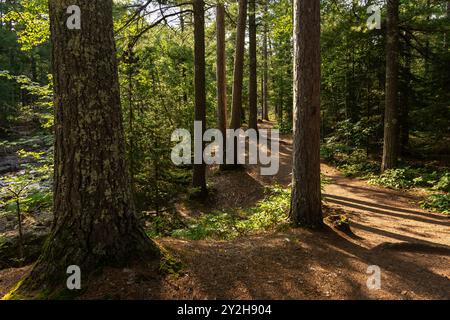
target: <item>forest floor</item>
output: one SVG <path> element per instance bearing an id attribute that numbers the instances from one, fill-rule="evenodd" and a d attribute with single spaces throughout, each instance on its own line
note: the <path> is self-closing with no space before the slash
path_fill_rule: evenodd
<path id="1" fill-rule="evenodd" d="M 450 217 L 420 209 L 417 203 L 421 195 L 368 185 L 366 181 L 347 178 L 334 168 L 322 163 L 322 172 L 331 180 L 325 188 L 325 203 L 328 209 L 343 213 L 350 219 L 351 234 L 330 228 L 317 232 L 301 229 L 293 229 L 237 238 L 229 241 L 203 240 L 196 241 L 167 238 L 158 239 L 157 243 L 183 263 L 182 272 L 164 276 L 156 276 L 154 271 L 138 267 L 126 269 L 109 269 L 82 295 L 82 299 L 239 299 L 450 299 Z M 274 177 L 259 176 L 259 166 L 247 166 L 245 171 L 231 172 L 211 176 L 216 189 L 216 202 L 214 208 L 251 206 L 263 198 L 263 187 L 276 183 L 286 186 L 291 182 L 292 142 L 290 136 L 281 136 L 280 141 L 280 172 Z M 0 271 L 0 296 L 8 291 L 20 277 L 28 271 L 30 267 L 16 269 L 7 269 Z M 366 271 L 371 264 L 381 268 L 381 289 L 369 290 L 366 283 L 370 275 Z"/>

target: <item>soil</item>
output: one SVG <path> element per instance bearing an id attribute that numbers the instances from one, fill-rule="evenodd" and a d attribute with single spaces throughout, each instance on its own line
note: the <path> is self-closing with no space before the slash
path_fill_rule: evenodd
<path id="1" fill-rule="evenodd" d="M 347 217 L 351 233 L 328 227 L 324 231 L 314 232 L 302 228 L 238 238 L 231 241 L 216 241 L 212 240 L 190 241 L 165 238 L 157 240 L 158 244 L 183 263 L 183 269 L 175 274 L 155 275 L 154 268 L 132 267 L 124 269 L 109 269 L 84 292 L 81 299 L 450 299 L 450 220 L 448 216 L 421 210 L 417 204 L 421 197 L 416 194 L 371 186 L 366 181 L 346 178 L 337 169 L 322 163 L 322 172 L 332 180 L 325 188 L 325 211 Z M 209 176 L 215 187 L 214 202 L 196 210 L 196 215 L 207 209 L 251 206 L 263 197 L 263 187 L 276 182 L 288 187 L 290 182 L 292 142 L 288 135 L 280 138 L 280 172 L 274 177 L 260 177 L 258 166 L 246 166 L 245 171 L 231 172 Z M 0 296 L 6 293 L 22 275 L 26 274 L 30 267 L 0 270 Z M 368 267 L 375 265 L 381 269 L 381 289 L 368 289 L 367 282 L 369 278 Z M 181 214 L 190 214 L 188 209 L 180 205 Z"/>

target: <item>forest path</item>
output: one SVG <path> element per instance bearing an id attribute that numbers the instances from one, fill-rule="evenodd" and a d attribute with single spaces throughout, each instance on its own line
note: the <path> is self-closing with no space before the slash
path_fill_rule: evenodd
<path id="1" fill-rule="evenodd" d="M 368 185 L 365 181 L 346 178 L 331 166 L 322 163 L 322 172 L 332 180 L 325 188 L 326 206 L 350 216 L 351 235 L 328 228 L 314 232 L 300 228 L 237 238 L 231 241 L 207 240 L 194 241 L 166 238 L 155 240 L 158 244 L 182 261 L 184 267 L 180 275 L 156 276 L 153 270 L 139 268 L 115 269 L 105 272 L 104 276 L 90 285 L 90 290 L 83 295 L 83 299 L 252 299 L 450 299 L 450 220 L 446 216 L 424 211 L 413 203 L 419 199 L 411 194 Z M 288 135 L 280 138 L 280 170 L 276 176 L 261 176 L 259 166 L 247 166 L 245 171 L 231 171 L 209 177 L 216 187 L 214 204 L 205 209 L 209 211 L 237 207 L 250 207 L 264 197 L 263 186 L 278 183 L 288 187 L 291 180 L 292 140 Z M 20 277 L 28 271 L 28 268 L 0 270 L 0 293 L 6 293 Z M 376 290 L 367 288 L 368 266 L 379 266 L 381 273 L 381 288 Z M 388 243 L 403 243 L 396 246 Z"/>
<path id="2" fill-rule="evenodd" d="M 173 284 L 175 290 L 164 291 L 163 296 L 182 298 L 235 299 L 450 299 L 450 219 L 446 216 L 421 210 L 415 203 L 419 198 L 408 193 L 372 186 L 361 180 L 346 178 L 333 167 L 322 163 L 321 170 L 332 181 L 325 187 L 326 205 L 349 216 L 353 236 L 329 229 L 322 232 L 313 232 L 302 229 L 291 229 L 285 232 L 270 233 L 227 241 L 185 241 L 166 238 L 158 242 L 181 258 L 189 268 L 185 276 Z M 260 176 L 259 165 L 247 166 L 246 172 L 229 173 L 213 177 L 219 197 L 219 206 L 251 206 L 262 197 L 263 186 L 277 183 L 287 186 L 291 183 L 292 141 L 290 135 L 280 136 L 280 170 L 276 176 Z M 379 266 L 381 271 L 381 289 L 371 291 L 367 286 L 367 268 L 372 265 Z"/>
<path id="3" fill-rule="evenodd" d="M 350 218 L 352 230 L 363 239 L 362 245 L 371 248 L 384 242 L 406 242 L 423 244 L 425 246 L 446 246 L 450 248 L 450 218 L 444 215 L 427 211 L 420 208 L 417 203 L 421 198 L 408 192 L 389 189 L 370 185 L 365 180 L 346 178 L 337 169 L 329 165 L 321 163 L 321 172 L 329 178 L 330 182 L 325 186 L 324 195 L 326 204 L 343 210 Z M 260 176 L 258 166 L 251 166 L 249 174 L 263 184 L 279 183 L 284 186 L 288 186 L 291 182 L 292 154 L 292 137 L 285 135 L 280 138 L 280 170 L 276 176 Z"/>

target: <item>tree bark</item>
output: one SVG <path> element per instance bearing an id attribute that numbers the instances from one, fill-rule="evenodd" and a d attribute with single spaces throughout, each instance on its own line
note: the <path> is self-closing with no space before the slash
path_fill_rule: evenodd
<path id="1" fill-rule="evenodd" d="M 399 20 L 399 0 L 388 0 L 387 5 L 388 10 L 387 23 L 387 35 L 386 58 L 386 76 L 385 99 L 384 139 L 382 164 L 381 171 L 385 170 L 395 168 L 397 163 L 399 139 L 398 134 L 399 130 L 398 111 L 398 83 L 399 61 L 399 30 L 398 26 Z"/>
<path id="2" fill-rule="evenodd" d="M 224 137 L 226 137 L 227 119 L 227 97 L 226 90 L 227 92 L 226 69 L 226 62 L 225 39 L 225 9 L 223 3 L 218 3 L 216 9 L 216 27 L 217 46 L 216 50 L 217 58 L 217 96 L 218 104 L 217 108 L 218 122 L 218 126 Z M 223 149 L 226 150 L 225 144 Z"/>
<path id="3" fill-rule="evenodd" d="M 450 1 L 447 1 L 446 11 L 446 15 L 448 23 L 450 23 Z M 446 35 L 445 44 L 445 49 L 447 49 L 449 48 L 450 38 L 450 31 L 447 31 Z"/>
<path id="4" fill-rule="evenodd" d="M 266 0 L 264 6 L 264 24 L 263 47 L 263 120 L 269 121 L 268 108 L 268 30 L 267 23 L 268 16 L 267 18 L 268 12 L 268 0 Z"/>
<path id="5" fill-rule="evenodd" d="M 234 64 L 234 77 L 232 93 L 232 117 L 230 127 L 233 129 L 239 129 L 241 126 L 242 98 L 243 74 L 244 59 L 245 41 L 246 20 L 247 12 L 247 0 L 239 0 L 239 9 L 237 26 L 236 39 L 236 44 Z"/>
<path id="6" fill-rule="evenodd" d="M 294 11 L 294 108 L 293 130 L 294 134 L 293 151 L 293 172 L 290 217 L 294 225 L 312 228 L 319 228 L 323 226 L 321 203 L 320 170 L 320 75 L 321 71 L 320 42 L 320 0 L 295 0 Z"/>
<path id="7" fill-rule="evenodd" d="M 121 112 L 116 54 L 113 31 L 112 0 L 80 0 L 76 1 L 82 12 L 82 30 L 69 30 L 66 26 L 66 8 L 74 2 L 70 0 L 49 0 L 51 30 L 54 86 L 55 126 L 54 201 L 54 220 L 50 236 L 38 261 L 19 289 L 24 291 L 66 287 L 67 267 L 71 265 L 79 265 L 84 277 L 104 266 L 123 266 L 135 260 L 158 258 L 159 250 L 147 236 L 136 218 L 130 190 L 130 184 L 125 158 L 125 146 Z"/>
<path id="8" fill-rule="evenodd" d="M 200 121 L 202 124 L 202 138 L 205 131 L 206 125 L 206 103 L 205 80 L 205 41 L 204 18 L 204 0 L 194 0 L 193 4 L 194 14 L 194 62 L 195 68 L 194 72 L 195 92 L 195 121 Z M 205 197 L 207 193 L 206 178 L 206 166 L 202 156 L 201 164 L 194 164 L 193 169 L 193 188 L 199 188 L 199 197 Z M 202 147 L 202 153 L 203 155 L 204 145 L 203 141 L 196 141 L 196 143 L 201 143 Z"/>
<path id="9" fill-rule="evenodd" d="M 411 64 L 412 56 L 409 50 L 405 53 L 404 62 L 404 70 L 405 74 L 403 77 L 404 80 L 402 92 L 400 96 L 401 102 L 399 110 L 400 116 L 399 128 L 400 132 L 400 152 L 402 155 L 406 155 L 408 150 L 409 143 L 410 125 L 409 113 L 410 109 L 410 101 L 412 92 L 411 89 Z"/>
<path id="10" fill-rule="evenodd" d="M 249 128 L 256 130 L 258 129 L 257 124 L 257 49 L 256 38 L 257 32 L 255 12 L 256 12 L 256 0 L 250 0 L 249 5 L 249 55 L 250 59 L 249 68 Z"/>

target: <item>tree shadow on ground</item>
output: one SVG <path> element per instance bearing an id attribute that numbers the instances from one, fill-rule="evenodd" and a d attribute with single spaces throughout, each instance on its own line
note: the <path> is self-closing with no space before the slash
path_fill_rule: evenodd
<path id="1" fill-rule="evenodd" d="M 449 299 L 450 281 L 444 276 L 436 273 L 427 264 L 429 255 L 383 251 L 376 252 L 355 243 L 338 233 L 328 229 L 322 232 L 312 232 L 301 229 L 293 229 L 286 233 L 258 236 L 238 239 L 230 242 L 205 241 L 191 242 L 163 241 L 162 243 L 180 256 L 189 267 L 188 273 L 195 289 L 191 297 L 215 299 L 370 299 L 374 298 L 403 299 L 406 291 L 410 298 Z M 378 265 L 382 271 L 382 290 L 370 291 L 366 285 L 368 276 L 366 272 L 369 265 Z M 443 263 L 448 262 L 448 256 L 442 256 Z"/>

